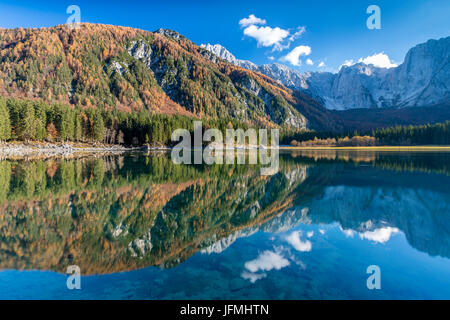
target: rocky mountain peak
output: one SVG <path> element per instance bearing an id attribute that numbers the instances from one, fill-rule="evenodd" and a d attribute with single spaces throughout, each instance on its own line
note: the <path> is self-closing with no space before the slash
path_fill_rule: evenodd
<path id="1" fill-rule="evenodd" d="M 450 36 L 436 40 L 430 40 L 416 46 L 409 50 L 403 63 L 397 67 L 388 68 L 382 68 L 360 62 L 350 66 L 343 66 L 337 73 L 321 72 L 312 72 L 302 73 L 279 63 L 274 63 L 257 66 L 250 62 L 250 67 L 235 58 L 230 52 L 220 45 L 210 45 L 204 46 L 205 49 L 236 65 L 262 73 L 286 86 L 295 90 L 303 91 L 323 104 L 327 109 L 342 110 L 362 108 L 395 108 L 421 106 L 430 106 L 438 104 L 450 104 Z"/>
<path id="2" fill-rule="evenodd" d="M 219 44 L 212 45 L 208 43 L 209 44 L 201 44 L 201 48 L 202 48 L 212 53 L 221 59 L 231 63 L 237 66 L 239 66 L 249 70 L 256 71 L 257 71 L 258 67 L 257 65 L 249 61 L 245 60 L 240 60 L 238 59 L 229 51 L 226 48 Z"/>
<path id="3" fill-rule="evenodd" d="M 184 39 L 186 38 L 174 30 L 161 28 L 153 32 L 159 34 L 168 38 L 171 38 L 178 41 L 179 40 Z"/>

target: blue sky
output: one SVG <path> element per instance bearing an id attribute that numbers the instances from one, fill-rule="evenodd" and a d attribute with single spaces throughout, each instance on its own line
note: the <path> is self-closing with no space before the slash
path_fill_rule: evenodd
<path id="1" fill-rule="evenodd" d="M 280 62 L 302 71 L 316 70 L 335 71 L 346 61 L 356 62 L 360 59 L 382 53 L 389 57 L 379 55 L 365 61 L 382 61 L 379 63 L 401 63 L 408 49 L 429 39 L 450 36 L 450 0 L 436 0 L 420 1 L 416 0 L 400 1 L 355 0 L 343 1 L 287 1 L 281 0 L 261 1 L 205 1 L 201 0 L 179 1 L 175 0 L 169 1 L 82 1 L 78 0 L 64 1 L 20 1 L 0 0 L 0 27 L 6 28 L 25 27 L 46 27 L 65 23 L 68 17 L 66 10 L 69 5 L 74 4 L 80 6 L 82 22 L 101 23 L 128 26 L 153 31 L 161 27 L 176 30 L 198 44 L 207 43 L 215 44 L 220 43 L 233 53 L 238 59 L 247 59 L 259 64 L 274 62 Z M 370 15 L 366 13 L 367 6 L 377 4 L 381 10 L 381 30 L 369 30 L 366 25 L 366 20 Z M 253 19 L 238 23 L 253 14 Z"/>

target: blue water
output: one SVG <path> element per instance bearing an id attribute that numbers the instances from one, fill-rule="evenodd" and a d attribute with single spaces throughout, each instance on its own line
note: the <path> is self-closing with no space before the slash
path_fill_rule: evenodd
<path id="1" fill-rule="evenodd" d="M 123 159 L 105 159 L 101 169 L 80 169 L 80 181 L 90 172 L 101 172 L 102 181 L 81 188 L 51 185 L 58 175 L 48 176 L 49 165 L 44 162 L 47 174 L 46 185 L 54 194 L 48 194 L 34 181 L 35 190 L 20 194 L 15 188 L 26 182 L 15 177 L 21 164 L 12 163 L 10 187 L 6 194 L 6 210 L 2 216 L 1 248 L 3 269 L 0 273 L 0 299 L 450 299 L 450 178 L 448 174 L 448 156 L 444 154 L 377 155 L 344 155 L 332 160 L 326 155 L 289 155 L 282 156 L 279 176 L 256 183 L 258 170 L 244 171 L 235 170 L 229 181 L 216 171 L 214 180 L 202 171 L 180 174 L 174 173 L 162 178 L 156 169 L 160 165 L 148 160 L 156 156 L 137 155 Z M 42 222 L 27 215 L 9 229 L 11 218 L 24 213 L 23 202 L 40 202 L 40 212 L 47 208 L 45 222 L 57 237 L 37 231 L 47 228 Z M 72 200 L 72 214 L 63 224 L 54 204 L 49 210 L 43 202 L 57 198 L 66 207 L 67 194 L 77 197 L 78 192 L 83 201 Z M 68 290 L 66 282 L 69 276 L 63 273 L 67 265 L 78 265 L 90 275 L 81 276 L 81 290 Z M 113 193 L 111 186 L 118 183 L 123 191 L 129 183 L 135 191 L 129 201 L 123 194 L 116 201 L 128 209 L 126 217 L 106 195 Z M 380 266 L 381 289 L 368 290 L 367 285 L 369 265 Z M 132 239 L 143 239 L 148 229 L 151 235 L 145 252 L 127 248 Z M 110 257 L 110 243 L 94 250 L 93 234 L 99 242 L 118 243 L 125 237 L 112 261 Z M 152 192 L 157 194 L 154 199 L 166 198 L 159 207 L 153 199 L 153 209 L 142 208 Z M 131 222 L 141 225 L 147 222 L 145 213 L 154 214 L 148 228 L 139 233 Z M 127 232 L 112 238 L 111 233 L 120 223 L 129 227 Z M 84 225 L 82 235 L 77 231 L 83 215 L 88 215 L 93 223 Z M 97 224 L 96 215 L 103 215 L 110 214 Z M 122 167 L 107 164 L 116 161 L 122 161 Z M 64 250 L 58 249 L 58 241 L 64 242 Z M 181 188 L 171 193 L 172 183 Z M 405 163 L 409 164 L 407 169 L 398 169 Z M 246 192 L 231 192 L 242 187 Z M 244 205 L 249 197 L 252 203 Z"/>

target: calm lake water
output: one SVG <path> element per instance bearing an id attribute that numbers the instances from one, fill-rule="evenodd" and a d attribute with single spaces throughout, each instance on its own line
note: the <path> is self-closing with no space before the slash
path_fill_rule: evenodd
<path id="1" fill-rule="evenodd" d="M 262 176 L 257 165 L 175 165 L 165 153 L 140 154 L 67 160 L 27 161 L 0 161 L 0 299 L 450 299 L 450 153 L 426 152 L 415 153 L 307 151 L 281 153 L 279 172 L 271 176 Z M 81 290 L 68 290 L 66 269 L 72 265 L 80 266 L 81 274 Z M 380 268 L 381 289 L 369 290 L 367 268 L 373 264 Z"/>

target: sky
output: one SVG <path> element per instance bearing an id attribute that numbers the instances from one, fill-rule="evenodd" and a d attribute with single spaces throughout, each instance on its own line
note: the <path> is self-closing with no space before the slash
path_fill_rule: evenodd
<path id="1" fill-rule="evenodd" d="M 133 27 L 150 31 L 154 31 L 162 27 L 177 31 L 199 45 L 209 43 L 223 45 L 239 59 L 250 60 L 257 64 L 276 62 L 284 64 L 300 71 L 330 71 L 335 72 L 343 65 L 349 65 L 360 61 L 388 68 L 402 63 L 408 50 L 414 46 L 425 41 L 450 36 L 450 0 L 413 0 L 401 1 L 357 0 L 327 1 L 323 0 L 307 1 L 300 0 L 292 1 L 279 0 L 239 1 L 232 0 L 222 1 L 213 0 L 167 1 L 137 1 L 133 0 L 121 1 L 86 1 L 82 0 L 58 1 L 0 0 L 0 28 L 37 27 L 47 27 L 64 24 L 70 15 L 66 12 L 69 5 L 78 5 L 81 13 L 81 22 L 100 23 Z M 372 20 L 374 11 L 366 12 L 370 5 L 378 6 L 380 14 L 378 20 Z M 366 22 L 369 18 L 372 23 L 380 20 L 380 29 L 369 29 Z"/>

